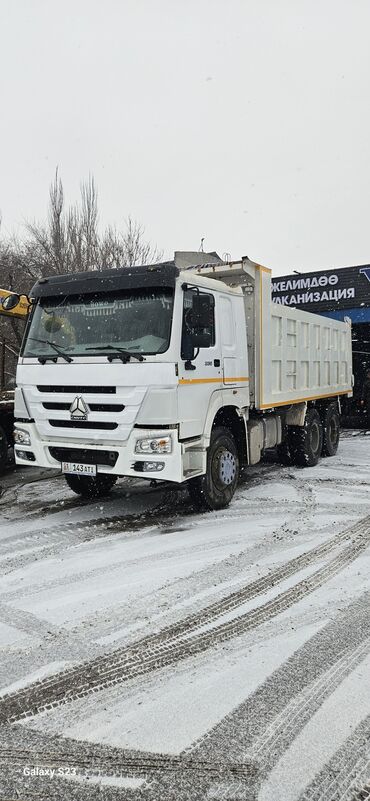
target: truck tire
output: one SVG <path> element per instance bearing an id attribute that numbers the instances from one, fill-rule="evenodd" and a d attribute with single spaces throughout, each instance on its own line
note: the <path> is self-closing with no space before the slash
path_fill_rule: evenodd
<path id="1" fill-rule="evenodd" d="M 7 435 L 5 429 L 0 425 L 0 472 L 4 471 L 7 465 L 8 459 L 8 453 L 9 443 Z"/>
<path id="2" fill-rule="evenodd" d="M 65 474 L 65 478 L 68 485 L 72 491 L 84 498 L 91 499 L 102 497 L 109 494 L 110 491 L 117 480 L 117 476 L 113 476 L 104 474 L 94 477 Z"/>
<path id="3" fill-rule="evenodd" d="M 289 428 L 286 426 L 284 426 L 283 431 L 283 441 L 277 445 L 277 452 L 278 458 L 280 463 L 286 466 L 290 466 L 294 463 L 292 454 Z"/>
<path id="4" fill-rule="evenodd" d="M 290 439 L 291 443 L 291 451 L 294 464 L 299 466 L 306 467 L 315 466 L 318 462 L 322 451 L 323 435 L 323 428 L 320 416 L 316 409 L 312 408 L 307 410 L 304 427 L 292 426 Z"/>
<path id="5" fill-rule="evenodd" d="M 323 436 L 322 455 L 329 457 L 335 455 L 338 449 L 340 433 L 340 419 L 338 409 L 336 404 L 330 404 L 325 411 L 323 419 Z"/>
<path id="6" fill-rule="evenodd" d="M 223 427 L 217 427 L 212 431 L 210 444 L 207 454 L 207 471 L 205 475 L 191 479 L 188 483 L 189 494 L 193 504 L 197 509 L 206 511 L 222 509 L 229 505 L 235 492 L 239 477 L 239 457 L 234 437 L 228 429 Z"/>

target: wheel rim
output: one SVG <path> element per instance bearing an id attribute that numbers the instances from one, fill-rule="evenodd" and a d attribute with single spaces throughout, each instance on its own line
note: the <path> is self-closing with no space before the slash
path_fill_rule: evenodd
<path id="1" fill-rule="evenodd" d="M 212 467 L 212 477 L 215 484 L 220 490 L 231 485 L 235 480 L 237 472 L 237 467 L 235 455 L 230 451 L 224 448 L 222 448 L 216 452 Z"/>

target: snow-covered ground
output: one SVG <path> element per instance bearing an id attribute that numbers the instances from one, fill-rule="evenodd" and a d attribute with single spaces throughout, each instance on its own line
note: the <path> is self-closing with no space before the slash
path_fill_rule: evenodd
<path id="1" fill-rule="evenodd" d="M 370 723 L 370 436 L 345 434 L 338 455 L 310 469 L 287 468 L 269 461 L 251 470 L 227 511 L 200 515 L 192 512 L 185 492 L 170 493 L 135 482 L 119 482 L 109 498 L 92 504 L 74 497 L 61 478 L 30 470 L 2 479 L 0 539 L 0 797 L 55 799 L 190 799 L 220 799 L 274 801 L 346 801 L 370 798 Z"/>

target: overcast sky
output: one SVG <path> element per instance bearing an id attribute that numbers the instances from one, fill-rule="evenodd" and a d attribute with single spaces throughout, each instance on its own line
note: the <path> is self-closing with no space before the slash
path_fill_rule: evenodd
<path id="1" fill-rule="evenodd" d="M 170 257 L 175 249 L 197 249 L 203 236 L 205 249 L 239 258 L 244 254 L 273 268 L 276 273 L 370 262 L 370 0 L 71 0 L 0 0 L 0 204 L 3 236 L 21 230 L 25 219 L 45 217 L 49 185 L 58 164 L 69 203 L 78 199 L 80 181 L 92 172 L 98 185 L 101 224 L 118 224 L 130 213 L 145 226 L 147 237 Z"/>

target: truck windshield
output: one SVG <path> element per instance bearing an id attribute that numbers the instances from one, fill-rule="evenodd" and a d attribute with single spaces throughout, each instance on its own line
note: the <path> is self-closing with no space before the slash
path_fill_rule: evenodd
<path id="1" fill-rule="evenodd" d="M 146 289 L 132 289 L 113 294 L 107 293 L 79 296 L 67 296 L 56 299 L 47 298 L 41 299 L 34 310 L 23 348 L 22 356 L 37 358 L 49 355 L 55 356 L 55 349 L 50 347 L 48 340 L 68 354 L 75 356 L 90 356 L 106 354 L 111 355 L 115 346 L 135 354 L 156 354 L 163 353 L 168 349 L 171 330 L 173 303 L 173 290 L 160 287 Z"/>

